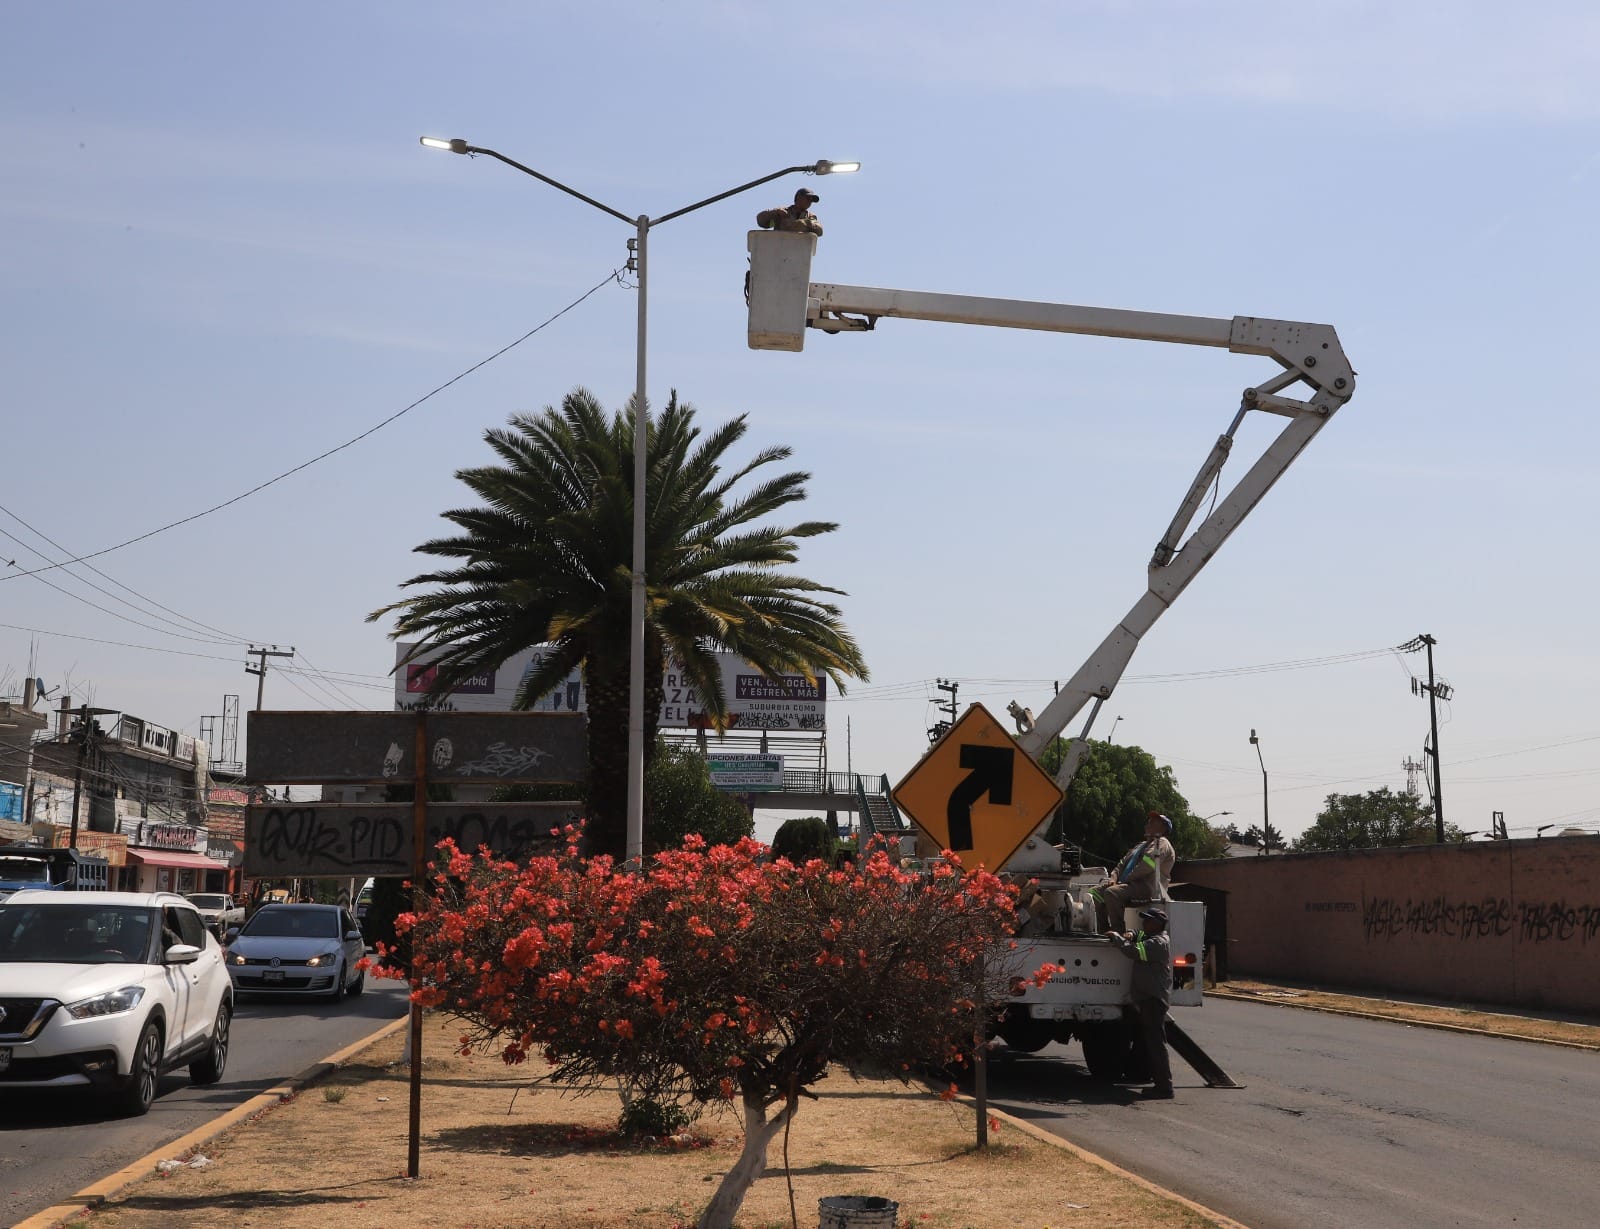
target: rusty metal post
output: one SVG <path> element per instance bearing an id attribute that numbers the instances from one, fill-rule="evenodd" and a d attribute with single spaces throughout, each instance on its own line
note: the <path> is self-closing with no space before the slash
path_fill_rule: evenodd
<path id="1" fill-rule="evenodd" d="M 419 708 L 416 713 L 414 749 L 414 765 L 412 909 L 415 915 L 426 907 L 425 873 L 428 862 L 426 845 L 427 809 L 427 751 L 425 710 Z M 409 1113 L 407 1178 L 419 1177 L 422 1054 L 422 1008 L 413 1000 L 409 1015 L 409 1046 L 411 1058 L 409 1077 Z M 413 931 L 412 961 L 414 973 L 415 937 Z"/>

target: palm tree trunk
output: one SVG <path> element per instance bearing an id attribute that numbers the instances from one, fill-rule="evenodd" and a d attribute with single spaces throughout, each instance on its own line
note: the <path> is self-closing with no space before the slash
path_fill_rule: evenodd
<path id="1" fill-rule="evenodd" d="M 607 669 L 592 657 L 586 668 L 589 716 L 588 733 L 588 814 L 583 845 L 586 855 L 609 854 L 620 863 L 626 857 L 626 814 L 628 754 L 629 696 L 628 663 L 624 657 L 621 670 Z"/>

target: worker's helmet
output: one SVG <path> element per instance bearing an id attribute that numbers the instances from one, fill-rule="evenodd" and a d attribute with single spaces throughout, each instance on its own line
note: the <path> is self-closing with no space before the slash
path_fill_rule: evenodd
<path id="1" fill-rule="evenodd" d="M 1148 817 L 1153 820 L 1159 820 L 1164 827 L 1166 832 L 1169 836 L 1173 833 L 1174 829 L 1173 821 L 1167 816 L 1159 812 L 1151 811 Z"/>
<path id="2" fill-rule="evenodd" d="M 796 204 L 803 205 L 820 201 L 820 196 L 806 187 L 802 187 L 796 191 L 794 198 Z"/>
<path id="3" fill-rule="evenodd" d="M 1140 911 L 1139 916 L 1144 919 L 1152 921 L 1159 921 L 1164 927 L 1168 922 L 1168 915 L 1164 910 L 1158 907 L 1151 907 Z"/>

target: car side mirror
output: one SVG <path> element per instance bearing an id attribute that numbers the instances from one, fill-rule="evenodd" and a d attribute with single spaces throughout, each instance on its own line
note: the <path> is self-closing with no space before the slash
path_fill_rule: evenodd
<path id="1" fill-rule="evenodd" d="M 224 945 L 229 944 L 237 937 L 240 932 L 240 928 L 236 926 L 227 929 L 225 933 L 223 941 Z"/>
<path id="2" fill-rule="evenodd" d="M 353 929 L 346 932 L 344 937 L 346 941 L 359 940 L 363 938 L 359 929 Z"/>
<path id="3" fill-rule="evenodd" d="M 168 964 L 187 964 L 196 962 L 201 954 L 200 948 L 192 945 L 180 943 L 166 949 L 164 962 Z"/>

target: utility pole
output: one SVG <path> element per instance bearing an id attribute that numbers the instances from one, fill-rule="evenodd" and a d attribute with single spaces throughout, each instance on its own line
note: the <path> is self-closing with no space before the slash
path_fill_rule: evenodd
<path id="1" fill-rule="evenodd" d="M 940 678 L 936 680 L 936 688 L 949 694 L 949 701 L 936 704 L 936 709 L 947 716 L 948 720 L 937 722 L 928 732 L 932 741 L 936 741 L 952 728 L 957 716 L 957 695 L 959 688 L 959 681 Z"/>
<path id="2" fill-rule="evenodd" d="M 1424 685 L 1412 679 L 1413 694 L 1424 692 L 1429 696 L 1430 705 L 1431 742 L 1424 750 L 1426 756 L 1431 756 L 1433 770 L 1430 787 L 1435 815 L 1436 843 L 1442 844 L 1445 840 L 1445 828 L 1442 804 L 1441 764 L 1439 753 L 1437 702 L 1441 699 L 1449 701 L 1454 689 L 1447 683 L 1435 678 L 1433 656 L 1434 638 L 1428 634 L 1422 634 L 1399 648 L 1405 652 L 1413 652 L 1425 647 L 1427 652 L 1428 670 L 1428 682 Z"/>
<path id="3" fill-rule="evenodd" d="M 1270 852 L 1272 837 L 1269 809 L 1268 774 L 1264 764 L 1264 758 L 1256 730 L 1251 728 L 1249 742 L 1256 748 L 1261 769 L 1263 784 L 1263 811 L 1262 842 L 1259 854 L 1264 855 Z"/>
<path id="4" fill-rule="evenodd" d="M 281 650 L 274 644 L 269 649 L 252 646 L 246 654 L 257 656 L 258 665 L 247 664 L 245 668 L 248 674 L 258 676 L 258 692 L 255 711 L 261 711 L 263 706 L 265 677 L 268 669 L 266 659 L 268 657 L 293 658 L 295 649 Z"/>
<path id="5" fill-rule="evenodd" d="M 91 750 L 91 742 L 95 743 L 93 750 L 98 751 L 99 724 L 94 720 L 98 715 L 113 713 L 117 710 L 94 708 L 85 703 L 78 709 L 79 729 L 79 751 L 75 773 L 72 812 L 70 822 L 69 848 L 76 850 L 79 833 L 79 809 L 86 763 Z"/>

